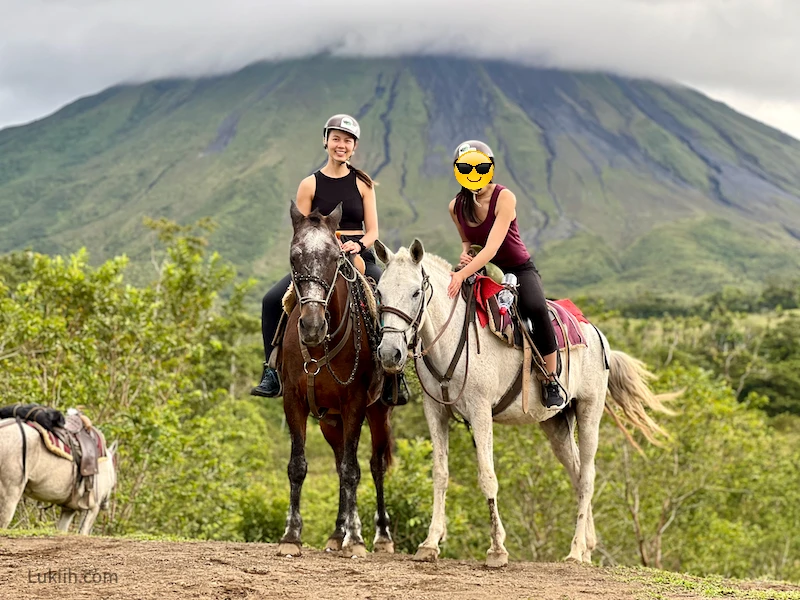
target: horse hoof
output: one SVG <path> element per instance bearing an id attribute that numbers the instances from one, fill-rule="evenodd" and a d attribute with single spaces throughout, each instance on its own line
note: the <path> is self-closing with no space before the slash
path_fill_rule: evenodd
<path id="1" fill-rule="evenodd" d="M 486 567 L 493 568 L 500 568 L 506 566 L 508 563 L 508 552 L 488 552 L 487 557 L 485 563 Z"/>
<path id="2" fill-rule="evenodd" d="M 417 551 L 413 558 L 414 561 L 423 562 L 436 562 L 438 558 L 439 550 L 426 547 L 420 547 Z"/>
<path id="3" fill-rule="evenodd" d="M 347 558 L 365 558 L 367 555 L 366 545 L 362 544 L 357 544 L 349 546 L 342 548 L 342 555 Z"/>
<path id="4" fill-rule="evenodd" d="M 280 543 L 277 554 L 280 556 L 301 556 L 301 551 L 299 544 L 290 543 Z"/>
<path id="5" fill-rule="evenodd" d="M 342 543 L 340 539 L 330 538 L 327 542 L 325 549 L 325 552 L 336 552 L 340 551 L 342 547 Z"/>
<path id="6" fill-rule="evenodd" d="M 373 552 L 377 553 L 381 553 L 394 554 L 394 545 L 392 541 L 379 541 L 374 544 Z"/>
<path id="7" fill-rule="evenodd" d="M 564 561 L 562 562 L 577 564 L 581 563 L 581 559 L 571 554 L 562 560 Z"/>

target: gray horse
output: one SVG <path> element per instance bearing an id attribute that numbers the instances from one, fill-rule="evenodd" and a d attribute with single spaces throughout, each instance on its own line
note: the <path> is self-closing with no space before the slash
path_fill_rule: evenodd
<path id="1" fill-rule="evenodd" d="M 463 353 L 452 370 L 449 391 L 457 400 L 438 399 L 445 392 L 426 364 L 414 360 L 424 393 L 423 406 L 433 445 L 433 513 L 427 538 L 419 545 L 415 560 L 435 561 L 439 554 L 439 543 L 446 535 L 445 500 L 448 483 L 448 422 L 456 412 L 471 423 L 476 447 L 480 487 L 487 500 L 491 519 L 491 542 L 486 561 L 488 567 L 502 567 L 508 563 L 508 553 L 504 545 L 505 535 L 498 507 L 498 486 L 493 457 L 493 424 L 540 424 L 555 454 L 568 472 L 577 497 L 576 526 L 568 560 L 589 563 L 597 541 L 592 510 L 595 476 L 595 463 L 601 416 L 607 411 L 613 416 L 609 401 L 621 405 L 627 418 L 652 442 L 657 444 L 656 434 L 667 434 L 645 411 L 646 408 L 673 415 L 662 403 L 678 394 L 653 394 L 646 382 L 650 375 L 641 362 L 623 352 L 611 349 L 605 336 L 591 325 L 579 324 L 587 345 L 571 350 L 566 387 L 570 398 L 576 399 L 575 406 L 559 412 L 546 409 L 542 403 L 540 385 L 530 385 L 527 411 L 521 393 L 498 415 L 493 410 L 515 377 L 523 360 L 523 353 L 499 340 L 495 334 L 479 326 L 466 345 L 465 354 L 474 356 L 467 372 L 467 362 Z M 409 355 L 416 359 L 418 348 L 410 355 L 409 345 L 418 334 L 423 348 L 438 371 L 443 373 L 458 352 L 467 304 L 457 296 L 455 303 L 446 296 L 453 266 L 440 257 L 425 252 L 422 243 L 416 239 L 411 246 L 393 253 L 379 241 L 374 242 L 377 256 L 387 266 L 378 286 L 383 314 L 383 331 L 378 353 L 383 367 L 389 374 L 403 370 Z M 576 424 L 580 434 L 578 445 L 573 436 Z"/>
<path id="2" fill-rule="evenodd" d="M 66 533 L 77 511 L 84 514 L 79 530 L 80 535 L 89 535 L 100 510 L 108 508 L 109 497 L 117 481 L 115 454 L 117 449 L 116 440 L 107 450 L 107 457 L 98 457 L 98 471 L 95 477 L 95 502 L 86 509 L 78 505 L 73 497 L 73 485 L 77 467 L 72 461 L 58 456 L 46 447 L 38 430 L 23 422 L 21 431 L 14 419 L 1 419 L 0 424 L 0 530 L 8 527 L 23 496 L 39 501 L 60 506 L 62 510 L 57 529 Z M 23 475 L 23 430 L 25 437 L 25 471 Z"/>

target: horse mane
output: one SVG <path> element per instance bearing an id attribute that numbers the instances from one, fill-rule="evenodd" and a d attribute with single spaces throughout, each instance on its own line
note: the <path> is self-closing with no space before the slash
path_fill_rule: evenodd
<path id="1" fill-rule="evenodd" d="M 426 251 L 421 262 L 427 269 L 437 271 L 442 271 L 442 274 L 449 274 L 453 269 L 452 264 L 448 261 L 440 256 Z M 395 259 L 399 259 L 405 262 L 413 262 L 411 257 L 409 248 L 405 247 L 401 247 L 395 255 Z"/>
<path id="2" fill-rule="evenodd" d="M 426 252 L 424 256 L 422 261 L 425 265 L 440 269 L 449 273 L 453 270 L 453 266 L 450 262 L 438 255 Z"/>

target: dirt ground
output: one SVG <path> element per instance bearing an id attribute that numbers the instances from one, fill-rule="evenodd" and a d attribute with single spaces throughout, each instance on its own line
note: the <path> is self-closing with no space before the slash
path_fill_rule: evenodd
<path id="1" fill-rule="evenodd" d="M 501 570 L 489 570 L 477 561 L 441 560 L 435 563 L 414 563 L 409 554 L 369 555 L 364 559 L 350 559 L 309 549 L 299 558 L 278 557 L 276 544 L 142 541 L 97 537 L 69 536 L 18 538 L 0 537 L 0 599 L 36 598 L 65 600 L 80 599 L 239 599 L 246 598 L 402 600 L 417 599 L 503 599 L 531 598 L 561 600 L 675 598 L 700 598 L 688 590 L 654 594 L 641 581 L 629 581 L 616 570 L 585 565 L 513 562 Z M 772 589 L 800 591 L 800 587 L 776 586 Z M 770 589 L 766 584 L 755 589 Z"/>

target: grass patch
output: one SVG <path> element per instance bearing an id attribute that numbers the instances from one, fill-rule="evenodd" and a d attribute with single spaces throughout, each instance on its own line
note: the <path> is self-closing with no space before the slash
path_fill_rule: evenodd
<path id="1" fill-rule="evenodd" d="M 685 597 L 688 591 L 701 598 L 733 598 L 747 600 L 800 600 L 800 587 L 787 582 L 759 581 L 728 579 L 718 576 L 699 577 L 678 573 L 643 567 L 616 567 L 611 569 L 612 576 L 619 581 L 630 583 L 641 583 L 644 587 L 643 593 L 636 597 L 642 600 L 664 600 L 668 598 Z"/>
<path id="2" fill-rule="evenodd" d="M 62 532 L 58 530 L 53 526 L 24 529 L 0 529 L 0 538 L 19 539 L 29 538 L 70 537 L 77 535 L 75 531 L 67 532 Z M 115 540 L 150 541 L 175 542 L 204 542 L 209 540 L 191 538 L 168 534 L 156 534 L 138 532 L 120 535 L 108 536 L 92 533 L 91 538 Z"/>

